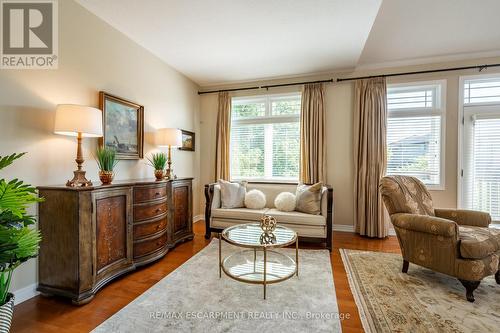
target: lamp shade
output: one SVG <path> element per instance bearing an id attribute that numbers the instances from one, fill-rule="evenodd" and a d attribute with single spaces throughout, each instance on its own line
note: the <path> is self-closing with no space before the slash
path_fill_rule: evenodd
<path id="1" fill-rule="evenodd" d="M 159 129 L 156 133 L 156 144 L 159 146 L 181 146 L 182 144 L 182 134 L 180 130 L 175 128 L 161 128 L 163 129 Z"/>
<path id="2" fill-rule="evenodd" d="M 103 135 L 102 124 L 102 114 L 101 110 L 91 107 L 78 105 L 62 104 L 57 106 L 56 111 L 54 133 L 63 135 L 76 136 L 80 133 L 84 137 L 100 137 Z"/>

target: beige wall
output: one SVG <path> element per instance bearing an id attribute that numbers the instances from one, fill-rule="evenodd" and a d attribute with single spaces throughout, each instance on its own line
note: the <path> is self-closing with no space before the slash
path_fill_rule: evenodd
<path id="1" fill-rule="evenodd" d="M 353 181 L 353 83 L 349 82 L 326 84 L 327 132 L 327 182 L 334 187 L 334 225 L 353 225 L 354 207 Z M 437 207 L 457 207 L 457 159 L 459 75 L 465 75 L 478 74 L 475 70 L 452 72 L 396 77 L 388 78 L 388 83 L 397 83 L 445 79 L 447 83 L 446 92 L 445 173 L 445 189 L 431 192 Z M 200 179 L 201 184 L 213 181 L 214 173 L 213 169 L 214 161 L 215 120 L 217 111 L 217 94 L 210 94 L 201 96 L 200 109 L 201 124 L 200 129 L 202 145 L 201 157 L 202 161 L 209 161 L 201 172 Z M 289 79 L 245 83 L 237 85 L 209 87 L 204 87 L 204 90 L 246 86 L 257 86 L 265 84 L 272 84 L 332 78 L 337 77 L 357 76 L 410 71 L 437 68 L 442 68 L 500 62 L 499 58 L 492 59 L 479 59 L 460 62 L 384 69 L 371 71 L 367 70 L 348 73 L 334 73 L 317 76 L 300 77 Z M 238 95 L 255 95 L 255 91 L 239 92 Z M 483 71 L 487 73 L 500 72 L 500 69 L 491 69 Z M 278 93 L 285 90 L 270 89 L 268 93 Z M 296 90 L 299 88 L 289 88 L 287 90 Z"/>
<path id="2" fill-rule="evenodd" d="M 28 155 L 3 172 L 1 176 L 6 178 L 19 177 L 33 185 L 61 184 L 71 177 L 75 168 L 76 140 L 72 138 L 53 134 L 54 113 L 56 104 L 69 103 L 98 106 L 98 91 L 103 90 L 145 105 L 145 133 L 161 127 L 176 127 L 198 132 L 199 98 L 197 94 L 198 86 L 182 75 L 74 2 L 59 0 L 59 70 L 0 70 L 0 155 L 26 151 Z M 197 189 L 199 157 L 199 147 L 196 152 L 174 151 L 173 162 L 174 172 L 180 176 L 194 176 Z M 124 179 L 152 177 L 152 170 L 144 160 L 131 161 L 120 161 L 117 166 L 116 179 Z M 31 288 L 36 281 L 36 260 L 32 260 L 16 270 L 12 289 Z M 98 182 L 96 163 L 91 156 L 97 145 L 97 139 L 84 139 L 85 170 L 92 180 Z M 150 142 L 145 141 L 145 155 L 156 149 Z M 199 191 L 195 191 L 195 207 L 199 206 Z"/>

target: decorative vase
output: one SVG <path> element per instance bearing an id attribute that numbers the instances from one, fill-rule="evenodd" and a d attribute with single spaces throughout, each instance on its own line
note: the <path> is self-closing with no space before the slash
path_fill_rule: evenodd
<path id="1" fill-rule="evenodd" d="M 274 217 L 267 215 L 266 215 L 262 217 L 260 222 L 260 226 L 264 233 L 271 233 L 275 230 L 276 226 L 276 220 Z"/>
<path id="2" fill-rule="evenodd" d="M 13 314 L 14 308 L 14 296 L 12 293 L 8 293 L 7 297 L 7 301 L 4 305 L 0 306 L 0 333 L 9 333 L 12 321 Z"/>
<path id="3" fill-rule="evenodd" d="M 99 177 L 103 185 L 106 185 L 111 184 L 112 181 L 114 176 L 114 172 L 112 171 L 106 171 L 102 170 L 100 171 L 99 172 Z"/>
<path id="4" fill-rule="evenodd" d="M 164 170 L 155 170 L 154 173 L 156 180 L 159 181 L 163 179 L 164 177 Z"/>

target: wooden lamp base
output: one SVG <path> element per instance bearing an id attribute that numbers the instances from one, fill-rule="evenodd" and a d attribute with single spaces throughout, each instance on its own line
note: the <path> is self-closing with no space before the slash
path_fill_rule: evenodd
<path id="1" fill-rule="evenodd" d="M 85 175 L 86 171 L 82 170 L 82 165 L 84 161 L 82 151 L 82 134 L 78 132 L 77 139 L 77 156 L 75 160 L 77 164 L 77 170 L 74 171 L 74 175 L 73 179 L 67 181 L 66 186 L 71 187 L 84 187 L 93 186 L 92 182 L 86 179 Z"/>
<path id="2" fill-rule="evenodd" d="M 85 176 L 86 172 L 82 170 L 75 170 L 73 179 L 67 181 L 66 186 L 73 187 L 86 187 L 91 186 L 93 185 L 91 181 L 87 180 Z"/>

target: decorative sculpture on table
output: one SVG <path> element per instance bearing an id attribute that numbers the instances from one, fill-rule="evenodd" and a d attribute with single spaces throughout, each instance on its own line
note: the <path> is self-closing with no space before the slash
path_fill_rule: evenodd
<path id="1" fill-rule="evenodd" d="M 273 217 L 268 215 L 264 215 L 261 219 L 260 224 L 260 226 L 264 233 L 269 234 L 273 233 L 276 227 L 276 219 Z"/>
<path id="2" fill-rule="evenodd" d="M 273 233 L 269 233 L 263 232 L 260 237 L 260 243 L 263 244 L 275 244 L 276 242 L 276 235 Z"/>

